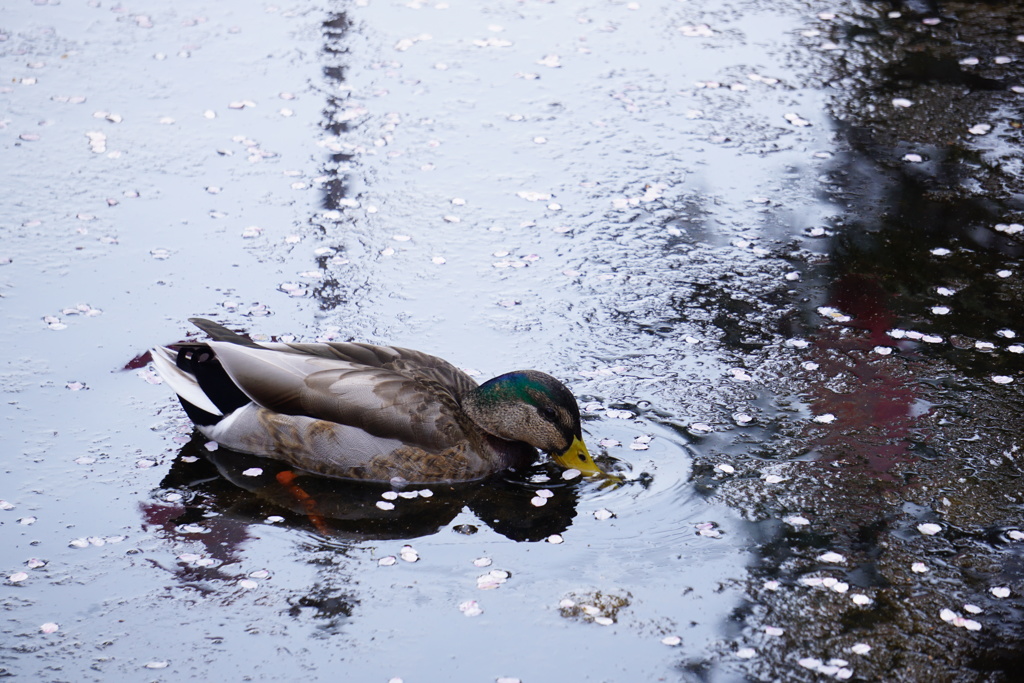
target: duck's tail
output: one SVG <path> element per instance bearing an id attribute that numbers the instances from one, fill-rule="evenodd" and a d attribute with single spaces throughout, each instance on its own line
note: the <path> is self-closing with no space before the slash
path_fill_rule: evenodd
<path id="1" fill-rule="evenodd" d="M 210 347 L 204 344 L 182 344 L 178 348 L 156 347 L 150 351 L 157 372 L 177 395 L 187 415 L 198 426 L 213 425 L 239 408 L 250 403 L 250 399 L 237 387 L 224 370 Z"/>

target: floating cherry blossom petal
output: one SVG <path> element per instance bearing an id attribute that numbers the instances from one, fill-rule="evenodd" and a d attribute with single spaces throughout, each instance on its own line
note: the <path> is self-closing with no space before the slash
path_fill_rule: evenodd
<path id="1" fill-rule="evenodd" d="M 1011 592 L 1010 588 L 1006 586 L 990 587 L 990 591 L 993 596 L 997 598 L 1006 598 L 1010 596 Z"/>
<path id="2" fill-rule="evenodd" d="M 394 566 L 397 562 L 397 558 L 394 556 L 386 556 L 378 559 L 378 566 Z"/>
<path id="3" fill-rule="evenodd" d="M 52 622 L 47 622 L 40 625 L 40 631 L 45 634 L 51 634 L 57 632 L 59 629 L 59 624 Z"/>
<path id="4" fill-rule="evenodd" d="M 784 629 L 778 627 L 772 626 L 765 626 L 764 629 L 765 634 L 767 635 L 776 637 L 781 636 L 785 633 Z"/>
<path id="5" fill-rule="evenodd" d="M 374 504 L 380 509 L 386 511 L 390 511 L 395 509 L 395 504 L 387 501 L 378 501 Z"/>
<path id="6" fill-rule="evenodd" d="M 552 534 L 545 540 L 549 543 L 557 545 L 558 544 L 562 544 L 564 541 L 563 537 L 559 534 Z"/>
<path id="7" fill-rule="evenodd" d="M 942 527 L 940 525 L 933 523 L 923 523 L 917 525 L 917 529 L 921 534 L 926 535 L 933 535 L 937 534 L 942 531 Z"/>
<path id="8" fill-rule="evenodd" d="M 818 561 L 831 564 L 840 564 L 845 563 L 846 559 L 842 554 L 830 551 L 818 556 Z"/>
<path id="9" fill-rule="evenodd" d="M 614 517 L 614 513 L 604 508 L 592 512 L 595 519 L 603 521 Z"/>
<path id="10" fill-rule="evenodd" d="M 929 571 L 928 567 L 925 563 L 921 562 L 916 562 L 911 565 L 911 571 L 915 573 L 925 573 Z"/>
<path id="11" fill-rule="evenodd" d="M 465 616 L 470 617 L 480 616 L 483 612 L 476 600 L 469 600 L 460 603 L 458 608 Z"/>

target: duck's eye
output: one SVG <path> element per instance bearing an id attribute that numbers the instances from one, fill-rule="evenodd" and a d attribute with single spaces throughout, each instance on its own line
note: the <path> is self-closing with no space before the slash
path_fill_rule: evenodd
<path id="1" fill-rule="evenodd" d="M 553 423 L 556 422 L 557 416 L 555 410 L 547 406 L 543 406 L 538 409 L 539 414 L 546 420 Z"/>

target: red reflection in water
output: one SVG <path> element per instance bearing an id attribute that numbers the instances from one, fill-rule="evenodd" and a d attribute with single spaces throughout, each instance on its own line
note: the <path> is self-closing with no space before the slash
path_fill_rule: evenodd
<path id="1" fill-rule="evenodd" d="M 861 464 L 880 479 L 893 479 L 890 470 L 899 462 L 912 462 L 916 459 L 910 450 L 910 437 L 915 434 L 919 389 L 913 370 L 914 361 L 906 358 L 897 363 L 887 362 L 873 350 L 877 346 L 899 347 L 898 342 L 888 336 L 894 317 L 888 305 L 891 296 L 872 278 L 853 274 L 843 276 L 834 283 L 830 305 L 854 319 L 844 327 L 832 325 L 819 328 L 812 338 L 813 345 L 810 359 L 820 366 L 813 373 L 820 379 L 811 386 L 811 407 L 815 416 L 830 413 L 836 417 L 835 422 L 816 429 L 808 443 L 828 460 L 843 459 L 854 465 Z M 867 334 L 850 335 L 850 327 L 866 330 Z"/>

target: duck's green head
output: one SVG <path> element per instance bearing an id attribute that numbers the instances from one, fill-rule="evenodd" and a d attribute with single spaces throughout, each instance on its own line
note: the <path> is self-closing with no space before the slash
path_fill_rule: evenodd
<path id="1" fill-rule="evenodd" d="M 579 408 L 575 398 L 565 385 L 550 375 L 532 369 L 507 373 L 494 378 L 485 383 L 463 401 L 463 406 L 470 418 L 490 433 L 501 438 L 525 442 L 552 455 L 562 467 L 579 469 L 585 475 L 603 474 L 591 457 L 583 441 Z"/>

